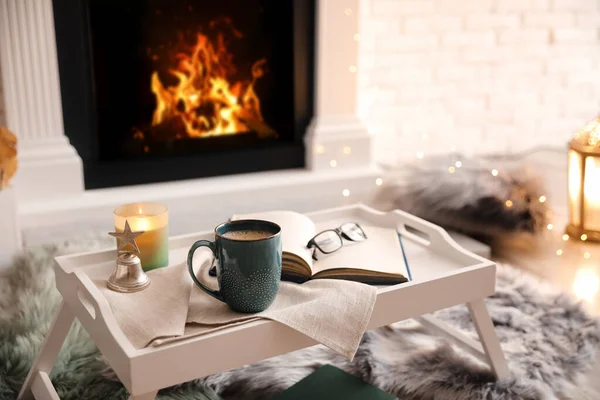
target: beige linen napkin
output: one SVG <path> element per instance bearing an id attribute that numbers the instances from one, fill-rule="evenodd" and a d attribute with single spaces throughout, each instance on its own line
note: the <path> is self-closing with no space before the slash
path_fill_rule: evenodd
<path id="1" fill-rule="evenodd" d="M 370 318 L 376 299 L 377 289 L 371 286 L 343 280 L 320 279 L 298 284 L 287 282 L 281 282 L 278 294 L 273 304 L 266 310 L 260 313 L 250 315 L 231 311 L 227 305 L 207 295 L 197 287 L 192 287 L 187 322 L 196 325 L 189 328 L 185 336 L 202 334 L 237 322 L 252 320 L 258 317 L 276 321 L 286 325 L 300 332 L 350 359 L 354 356 Z"/>
<path id="2" fill-rule="evenodd" d="M 106 284 L 106 280 L 94 280 L 95 284 L 106 298 L 116 319 L 118 324 L 135 348 L 143 348 L 150 344 L 154 339 L 182 336 L 184 332 L 190 293 L 193 284 L 185 265 L 177 265 L 164 268 L 155 269 L 147 273 L 151 281 L 150 286 L 140 292 L 132 293 L 121 293 L 110 290 Z"/>
<path id="3" fill-rule="evenodd" d="M 277 321 L 298 331 L 327 346 L 350 359 L 354 356 L 368 323 L 375 304 L 377 291 L 375 287 L 348 281 L 328 279 L 309 281 L 301 285 L 282 281 L 276 300 L 267 310 L 257 314 L 246 314 L 234 312 L 225 304 L 206 294 L 192 283 L 184 264 L 151 271 L 149 275 L 152 282 L 148 289 L 134 294 L 121 294 L 110 291 L 104 282 L 96 281 L 97 285 L 106 297 L 120 326 L 136 348 L 162 344 L 204 334 L 261 318 Z"/>

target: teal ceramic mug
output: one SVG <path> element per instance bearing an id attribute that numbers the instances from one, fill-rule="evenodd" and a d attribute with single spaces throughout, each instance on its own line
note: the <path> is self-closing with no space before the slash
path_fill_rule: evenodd
<path id="1" fill-rule="evenodd" d="M 255 313 L 267 309 L 273 302 L 277 294 L 281 277 L 282 256 L 281 229 L 279 225 L 271 222 L 259 220 L 240 220 L 223 223 L 215 228 L 215 241 L 200 240 L 194 243 L 188 253 L 187 263 L 189 272 L 193 280 L 198 287 L 215 298 L 226 303 L 232 310 L 245 313 Z M 219 290 L 210 289 L 197 278 L 193 268 L 193 257 L 196 249 L 206 246 L 213 252 L 216 261 Z"/>

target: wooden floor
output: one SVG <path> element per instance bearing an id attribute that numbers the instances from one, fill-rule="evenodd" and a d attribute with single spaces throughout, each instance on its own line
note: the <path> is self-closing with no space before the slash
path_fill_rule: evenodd
<path id="1" fill-rule="evenodd" d="M 590 313 L 600 317 L 600 244 L 584 243 L 573 238 L 563 241 L 564 230 L 567 222 L 567 150 L 563 152 L 555 151 L 540 151 L 524 157 L 519 163 L 526 162 L 541 176 L 545 183 L 547 200 L 552 209 L 551 225 L 537 247 L 520 251 L 508 250 L 498 252 L 494 257 L 498 262 L 506 262 L 530 271 L 555 285 L 567 290 L 582 301 Z M 579 385 L 579 392 L 568 398 L 579 399 L 600 400 L 600 350 L 599 348 L 594 369 L 588 373 L 586 381 Z M 509 167 L 512 163 L 498 163 L 504 167 Z"/>

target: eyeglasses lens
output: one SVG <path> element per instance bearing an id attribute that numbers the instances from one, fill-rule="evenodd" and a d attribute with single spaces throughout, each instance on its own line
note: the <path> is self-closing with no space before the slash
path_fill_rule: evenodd
<path id="1" fill-rule="evenodd" d="M 355 241 L 362 241 L 366 239 L 366 236 L 363 230 L 355 223 L 349 222 L 351 223 L 344 223 L 340 228 L 341 232 L 343 232 L 350 240 Z"/>
<path id="2" fill-rule="evenodd" d="M 333 231 L 325 231 L 314 238 L 315 242 L 322 251 L 328 253 L 333 252 L 337 250 L 342 247 L 342 239 Z"/>

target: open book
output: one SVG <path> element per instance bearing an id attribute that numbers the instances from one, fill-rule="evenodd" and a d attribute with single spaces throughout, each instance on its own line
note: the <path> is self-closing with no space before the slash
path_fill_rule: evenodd
<path id="1" fill-rule="evenodd" d="M 258 219 L 270 221 L 278 224 L 282 229 L 281 233 L 283 254 L 282 273 L 282 279 L 297 282 L 303 282 L 311 279 L 326 278 L 344 279 L 372 284 L 394 284 L 406 282 L 408 274 L 404 256 L 397 233 L 395 229 L 361 225 L 368 238 L 361 242 L 353 242 L 344 239 L 344 246 L 336 252 L 329 254 L 323 254 L 317 250 L 318 261 L 313 260 L 312 255 L 314 249 L 309 249 L 305 246 L 316 234 L 324 230 L 338 228 L 338 226 L 315 226 L 311 219 L 302 214 L 289 211 L 271 211 L 267 212 L 232 216 L 231 220 L 250 219 Z"/>

